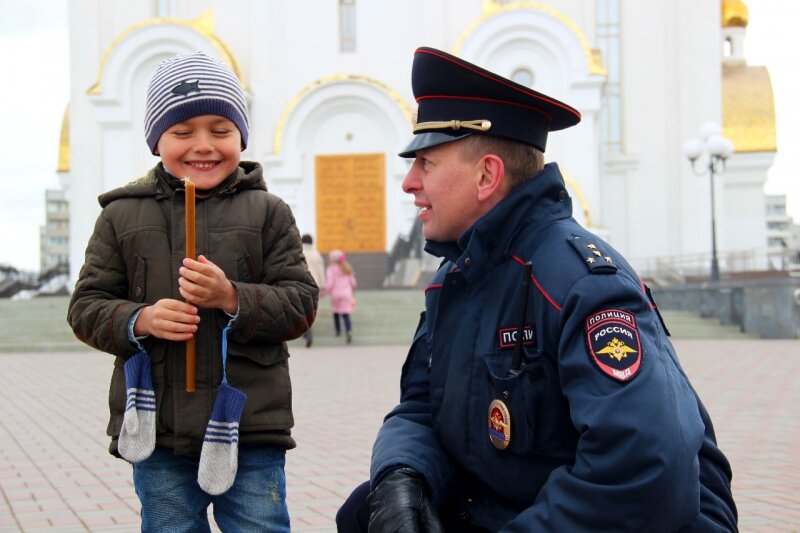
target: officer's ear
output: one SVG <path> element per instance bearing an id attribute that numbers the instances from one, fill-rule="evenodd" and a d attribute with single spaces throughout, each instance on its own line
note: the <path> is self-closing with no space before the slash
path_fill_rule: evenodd
<path id="1" fill-rule="evenodd" d="M 478 193 L 478 200 L 482 202 L 496 195 L 501 194 L 505 189 L 503 185 L 505 181 L 505 168 L 503 160 L 499 156 L 492 154 L 485 154 L 478 162 L 478 181 L 477 185 Z"/>

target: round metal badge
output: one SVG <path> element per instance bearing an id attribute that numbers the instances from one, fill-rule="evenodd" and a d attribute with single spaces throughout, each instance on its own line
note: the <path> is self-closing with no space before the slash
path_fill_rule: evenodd
<path id="1" fill-rule="evenodd" d="M 497 449 L 502 450 L 506 449 L 510 443 L 511 429 L 511 424 L 510 413 L 505 403 L 501 400 L 495 399 L 490 404 L 488 412 L 488 430 L 489 438 L 492 443 Z"/>

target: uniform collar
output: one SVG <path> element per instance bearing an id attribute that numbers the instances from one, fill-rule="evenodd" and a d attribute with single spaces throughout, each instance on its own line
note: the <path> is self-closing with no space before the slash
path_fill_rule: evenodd
<path id="1" fill-rule="evenodd" d="M 572 203 L 566 191 L 565 183 L 555 162 L 546 165 L 542 171 L 531 179 L 515 188 L 489 212 L 479 219 L 456 241 L 444 242 L 426 241 L 425 250 L 429 253 L 455 263 L 464 274 L 468 281 L 480 279 L 484 274 L 508 258 L 515 250 L 511 249 L 517 235 L 527 224 L 534 232 L 551 221 L 570 217 L 572 213 Z"/>

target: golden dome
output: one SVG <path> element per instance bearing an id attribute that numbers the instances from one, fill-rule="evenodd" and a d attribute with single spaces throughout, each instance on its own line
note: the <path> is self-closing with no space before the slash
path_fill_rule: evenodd
<path id="1" fill-rule="evenodd" d="M 749 14 L 748 9 L 742 0 L 723 0 L 721 6 L 722 27 L 747 27 L 749 20 Z"/>
<path id="2" fill-rule="evenodd" d="M 733 65 L 735 66 L 723 66 L 722 101 L 723 135 L 732 141 L 736 152 L 773 152 L 777 150 L 774 100 L 769 73 L 765 66 Z"/>
<path id="3" fill-rule="evenodd" d="M 62 122 L 59 147 L 57 172 L 70 172 L 71 157 L 70 146 L 69 123 L 70 121 L 69 108 L 69 104 L 65 110 Z"/>

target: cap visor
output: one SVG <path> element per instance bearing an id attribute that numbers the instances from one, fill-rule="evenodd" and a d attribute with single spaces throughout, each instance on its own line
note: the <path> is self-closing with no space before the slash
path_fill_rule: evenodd
<path id="1" fill-rule="evenodd" d="M 404 158 L 414 158 L 417 151 L 433 147 L 464 138 L 473 134 L 470 132 L 466 133 L 452 134 L 437 132 L 427 132 L 416 134 L 409 144 L 398 155 Z"/>

